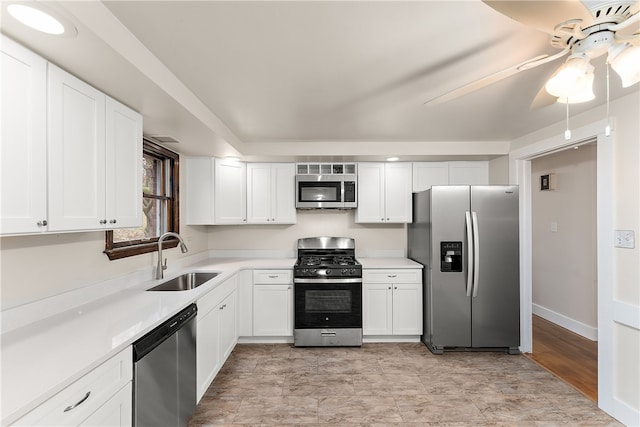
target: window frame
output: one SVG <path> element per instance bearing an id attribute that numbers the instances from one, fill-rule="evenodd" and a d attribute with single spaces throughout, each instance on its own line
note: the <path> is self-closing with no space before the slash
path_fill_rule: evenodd
<path id="1" fill-rule="evenodd" d="M 170 176 L 167 177 L 167 168 L 163 166 L 163 175 L 162 179 L 165 184 L 163 188 L 164 192 L 169 187 L 172 196 L 152 197 L 156 199 L 168 200 L 167 209 L 167 232 L 172 231 L 179 234 L 180 222 L 179 207 L 180 203 L 179 192 L 179 154 L 157 144 L 143 137 L 143 154 L 148 154 L 160 158 L 165 162 L 169 162 Z M 108 256 L 109 260 L 114 260 L 154 252 L 158 250 L 158 241 L 160 236 L 148 239 L 143 239 L 118 242 L 113 242 L 113 230 L 107 230 L 105 238 L 105 248 L 104 253 Z M 179 243 L 177 239 L 172 237 L 163 241 L 163 249 L 176 247 Z"/>

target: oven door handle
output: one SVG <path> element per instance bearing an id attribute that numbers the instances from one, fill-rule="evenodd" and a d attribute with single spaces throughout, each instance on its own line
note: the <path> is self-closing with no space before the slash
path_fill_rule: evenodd
<path id="1" fill-rule="evenodd" d="M 362 278 L 337 278 L 333 279 L 303 278 L 294 278 L 293 282 L 302 284 L 306 283 L 313 284 L 337 284 L 362 283 Z"/>

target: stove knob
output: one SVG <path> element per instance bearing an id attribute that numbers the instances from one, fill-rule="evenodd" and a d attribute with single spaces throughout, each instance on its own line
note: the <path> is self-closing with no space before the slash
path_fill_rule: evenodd
<path id="1" fill-rule="evenodd" d="M 349 275 L 349 269 L 342 269 L 342 275 Z"/>
<path id="2" fill-rule="evenodd" d="M 331 270 L 330 269 L 326 269 L 326 276 L 329 276 L 331 274 Z"/>

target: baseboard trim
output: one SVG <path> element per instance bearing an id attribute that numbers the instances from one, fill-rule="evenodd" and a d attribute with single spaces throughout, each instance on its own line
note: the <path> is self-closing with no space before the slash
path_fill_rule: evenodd
<path id="1" fill-rule="evenodd" d="M 640 426 L 640 410 L 632 407 L 626 403 L 622 401 L 617 398 L 614 398 L 613 412 L 612 414 L 617 420 L 621 421 L 624 425 L 629 426 Z"/>
<path id="2" fill-rule="evenodd" d="M 598 332 L 597 328 L 592 327 L 569 317 L 562 314 L 558 313 L 536 304 L 532 304 L 532 310 L 533 314 L 537 315 L 547 320 L 573 332 L 586 338 L 592 341 L 598 341 Z"/>

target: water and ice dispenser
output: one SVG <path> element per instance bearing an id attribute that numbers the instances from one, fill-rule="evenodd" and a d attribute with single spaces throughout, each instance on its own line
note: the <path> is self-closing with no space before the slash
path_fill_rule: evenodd
<path id="1" fill-rule="evenodd" d="M 463 247 L 461 241 L 444 241 L 440 243 L 440 250 L 441 272 L 462 272 L 462 251 Z"/>

